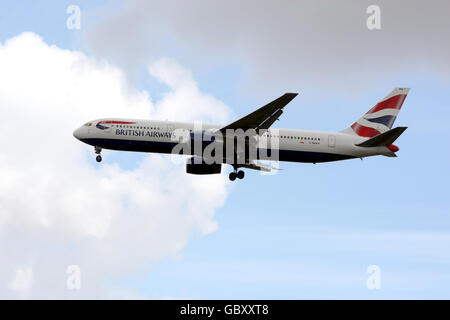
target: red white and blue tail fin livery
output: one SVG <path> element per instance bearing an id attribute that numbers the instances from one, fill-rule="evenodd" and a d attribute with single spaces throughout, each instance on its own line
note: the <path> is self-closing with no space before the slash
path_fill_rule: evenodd
<path id="1" fill-rule="evenodd" d="M 408 88 L 396 88 L 372 108 L 356 122 L 342 132 L 355 135 L 366 138 L 370 138 L 385 132 L 389 131 L 392 127 L 406 97 L 410 89 Z"/>

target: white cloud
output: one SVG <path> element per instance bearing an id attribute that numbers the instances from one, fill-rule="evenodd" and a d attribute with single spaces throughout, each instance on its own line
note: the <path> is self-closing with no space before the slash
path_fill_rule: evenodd
<path id="1" fill-rule="evenodd" d="M 92 50 L 113 59 L 128 69 L 135 69 L 144 62 L 146 56 L 155 56 L 174 48 L 183 53 L 183 63 L 209 68 L 212 62 L 231 61 L 238 63 L 254 91 L 255 87 L 262 91 L 297 90 L 307 87 L 338 91 L 355 92 L 355 88 L 368 88 L 381 84 L 388 87 L 408 84 L 413 74 L 422 77 L 425 71 L 437 73 L 449 81 L 450 42 L 441 40 L 448 38 L 450 23 L 448 17 L 450 2 L 439 0 L 425 2 L 402 0 L 378 0 L 375 4 L 381 7 L 381 30 L 371 31 L 366 27 L 366 21 L 369 16 L 366 12 L 367 7 L 375 3 L 371 0 L 343 1 L 278 1 L 274 0 L 222 1 L 199 0 L 194 2 L 169 0 L 163 2 L 151 0 L 130 0 L 116 12 L 112 10 L 103 10 L 103 19 L 99 19 L 92 27 L 86 30 L 85 37 Z M 176 43 L 172 47 L 166 43 Z"/>
<path id="2" fill-rule="evenodd" d="M 223 103 L 200 91 L 189 72 L 169 59 L 157 60 L 150 69 L 155 77 L 168 84 L 168 94 L 161 100 L 153 104 L 148 93 L 131 87 L 122 71 L 104 61 L 76 52 L 48 45 L 36 34 L 24 33 L 0 45 L 0 105 L 2 117 L 0 128 L 0 266 L 0 297 L 14 297 L 24 295 L 34 298 L 64 297 L 85 298 L 107 296 L 108 291 L 127 292 L 126 288 L 111 287 L 108 280 L 118 279 L 127 272 L 140 272 L 163 257 L 179 253 L 193 235 L 203 235 L 218 229 L 213 217 L 214 210 L 224 204 L 227 194 L 227 180 L 221 175 L 199 177 L 185 174 L 183 165 L 172 164 L 168 156 L 144 156 L 135 169 L 124 169 L 118 163 L 96 165 L 92 149 L 73 138 L 72 131 L 88 120 L 103 117 L 128 117 L 151 118 L 163 115 L 181 115 L 222 122 L 228 117 L 228 109 Z M 65 286 L 67 265 L 80 265 L 82 277 L 82 290 L 69 292 Z M 20 267 L 32 259 L 33 269 Z"/>
<path id="3" fill-rule="evenodd" d="M 168 86 L 172 89 L 161 101 L 157 102 L 156 106 L 157 110 L 156 114 L 161 119 L 170 119 L 184 121 L 190 120 L 195 121 L 201 118 L 211 121 L 215 119 L 219 120 L 223 123 L 229 116 L 229 111 L 225 104 L 219 101 L 210 95 L 206 95 L 200 92 L 196 83 L 193 79 L 191 73 L 181 67 L 174 61 L 170 59 L 164 58 L 153 63 L 149 69 L 150 74 Z"/>

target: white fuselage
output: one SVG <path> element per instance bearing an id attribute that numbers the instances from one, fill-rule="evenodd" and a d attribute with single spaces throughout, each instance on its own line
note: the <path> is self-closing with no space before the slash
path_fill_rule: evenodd
<path id="1" fill-rule="evenodd" d="M 171 153 L 174 147 L 180 141 L 176 133 L 181 130 L 192 132 L 212 132 L 224 126 L 218 125 L 204 124 L 190 123 L 167 121 L 158 121 L 131 119 L 115 119 L 109 118 L 94 120 L 84 125 L 73 133 L 76 138 L 90 145 L 100 148 L 127 151 L 167 153 Z M 277 145 L 270 148 L 279 152 L 279 161 L 307 162 L 311 163 L 324 162 L 366 157 L 376 155 L 393 155 L 387 147 L 374 147 L 368 148 L 355 146 L 368 139 L 351 134 L 339 132 L 325 132 L 317 131 L 271 128 L 258 139 L 258 148 L 267 148 L 265 138 L 277 139 Z"/>

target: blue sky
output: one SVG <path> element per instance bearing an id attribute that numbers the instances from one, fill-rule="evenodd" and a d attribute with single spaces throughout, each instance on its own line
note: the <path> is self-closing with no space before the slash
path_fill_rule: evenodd
<path id="1" fill-rule="evenodd" d="M 396 142 L 400 149 L 398 158 L 377 157 L 314 165 L 281 163 L 281 173 L 271 176 L 262 176 L 256 172 L 246 171 L 246 178 L 231 185 L 224 205 L 214 211 L 214 217 L 219 229 L 207 235 L 195 234 L 182 251 L 154 262 L 146 262 L 136 271 L 131 270 L 117 278 L 105 278 L 104 282 L 118 283 L 138 296 L 150 298 L 176 298 L 225 299 L 229 298 L 268 299 L 383 299 L 402 298 L 449 299 L 450 273 L 450 209 L 447 184 L 450 151 L 447 147 L 450 111 L 449 70 L 446 65 L 439 70 L 429 62 L 434 59 L 433 52 L 422 54 L 423 64 L 418 66 L 416 59 L 405 63 L 396 71 L 379 69 L 373 84 L 361 65 L 361 85 L 357 70 L 348 75 L 349 83 L 355 90 L 346 89 L 346 76 L 322 72 L 323 82 L 307 75 L 297 82 L 294 76 L 274 75 L 274 85 L 258 83 L 260 62 L 248 64 L 251 47 L 244 55 L 234 48 L 216 55 L 213 48 L 203 64 L 189 56 L 204 49 L 197 39 L 192 40 L 187 36 L 180 42 L 169 28 L 164 42 L 149 60 L 164 57 L 173 58 L 191 71 L 200 89 L 230 106 L 233 117 L 242 116 L 286 91 L 298 91 L 300 95 L 287 107 L 278 127 L 338 131 L 347 127 L 397 85 L 412 88 L 395 125 L 410 127 Z M 27 30 L 42 36 L 46 43 L 65 49 L 81 51 L 127 69 L 113 56 L 105 56 L 89 41 L 89 30 L 109 17 L 104 12 L 120 12 L 125 4 L 121 2 L 61 1 L 23 1 L 2 3 L 0 18 L 0 42 Z M 166 93 L 165 85 L 147 76 L 146 64 L 141 64 L 125 72 L 137 89 L 148 91 L 152 98 L 158 99 Z M 110 152 L 104 161 L 130 170 L 136 167 L 146 155 Z M 69 4 L 78 4 L 82 11 L 82 30 L 66 30 L 65 23 L 68 16 L 65 12 Z M 366 289 L 368 265 L 378 265 L 381 270 L 381 290 Z M 151 41 L 164 41 L 157 35 Z"/>

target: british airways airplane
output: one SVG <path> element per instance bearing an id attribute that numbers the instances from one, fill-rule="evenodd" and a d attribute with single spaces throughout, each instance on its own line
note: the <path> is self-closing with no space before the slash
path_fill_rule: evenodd
<path id="1" fill-rule="evenodd" d="M 107 118 L 89 121 L 73 132 L 74 137 L 81 141 L 95 147 L 96 162 L 102 162 L 101 149 L 172 154 L 177 146 L 198 145 L 196 140 L 200 139 L 200 148 L 178 148 L 175 153 L 192 156 L 186 161 L 186 172 L 193 174 L 217 174 L 221 172 L 222 164 L 230 164 L 234 170 L 228 175 L 231 181 L 244 178 L 244 172 L 240 168 L 269 171 L 278 169 L 258 160 L 271 160 L 310 163 L 318 163 L 381 155 L 395 158 L 399 148 L 392 143 L 408 128 L 404 127 L 391 128 L 409 91 L 409 88 L 396 88 L 348 128 L 339 132 L 325 132 L 289 129 L 279 129 L 271 128 L 272 124 L 281 116 L 284 107 L 298 95 L 294 93 L 288 93 L 234 122 L 225 126 L 219 125 L 188 123 L 181 122 Z M 214 151 L 220 150 L 218 161 L 213 152 L 207 155 L 203 152 L 212 144 L 216 145 Z M 244 131 L 246 138 L 241 149 L 237 140 Z M 250 152 L 250 145 L 254 146 L 255 152 Z M 216 161 L 212 162 L 212 156 Z"/>

